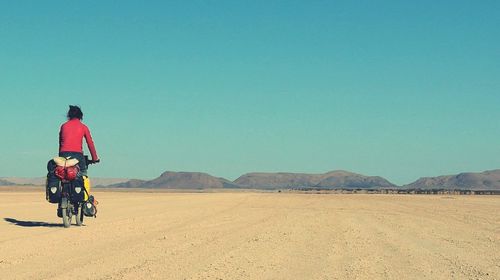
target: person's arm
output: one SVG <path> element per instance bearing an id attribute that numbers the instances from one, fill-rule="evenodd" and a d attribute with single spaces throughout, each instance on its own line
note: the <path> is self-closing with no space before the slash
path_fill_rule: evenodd
<path id="1" fill-rule="evenodd" d="M 59 150 L 60 152 L 63 142 L 63 126 L 61 125 L 59 133 Z"/>
<path id="2" fill-rule="evenodd" d="M 89 127 L 85 127 L 85 134 L 84 136 L 86 140 L 88 148 L 91 154 L 92 160 L 97 161 L 95 160 L 99 160 L 91 134 L 89 129 L 87 128 Z"/>
<path id="3" fill-rule="evenodd" d="M 60 129 L 59 134 L 59 151 L 61 149 L 62 143 L 62 132 Z"/>

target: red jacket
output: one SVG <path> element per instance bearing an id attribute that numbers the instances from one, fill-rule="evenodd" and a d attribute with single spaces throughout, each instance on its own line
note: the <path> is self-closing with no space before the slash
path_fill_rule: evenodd
<path id="1" fill-rule="evenodd" d="M 98 158 L 95 148 L 90 132 L 87 126 L 78 119 L 74 118 L 66 122 L 62 125 L 60 129 L 59 140 L 59 152 L 78 152 L 83 153 L 82 145 L 83 137 L 85 137 L 87 144 L 89 150 L 91 154 L 92 160 L 97 160 Z"/>

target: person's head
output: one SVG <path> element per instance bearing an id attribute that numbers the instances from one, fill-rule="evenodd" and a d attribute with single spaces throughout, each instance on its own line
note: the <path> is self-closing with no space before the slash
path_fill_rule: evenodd
<path id="1" fill-rule="evenodd" d="M 80 108 L 80 107 L 73 105 L 69 105 L 69 109 L 67 115 L 68 120 L 75 119 L 75 118 L 81 120 L 83 119 L 83 114 Z"/>

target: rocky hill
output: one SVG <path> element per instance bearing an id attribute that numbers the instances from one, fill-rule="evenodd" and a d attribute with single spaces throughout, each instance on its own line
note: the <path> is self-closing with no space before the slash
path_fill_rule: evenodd
<path id="1" fill-rule="evenodd" d="M 414 182 L 403 187 L 405 188 L 422 189 L 456 189 L 479 190 L 500 190 L 500 169 L 488 171 L 478 173 L 474 173 L 470 172 L 466 173 L 461 173 L 456 175 L 452 175 L 433 177 L 427 177 L 421 178 Z"/>
<path id="2" fill-rule="evenodd" d="M 306 187 L 311 187 L 315 185 L 321 181 L 321 176 L 323 175 L 317 174 L 291 173 L 249 173 L 243 175 L 234 181 L 235 184 L 242 187 L 251 188 L 255 188 L 272 189 L 283 188 Z"/>
<path id="3" fill-rule="evenodd" d="M 108 185 L 105 187 L 111 187 L 111 188 L 115 187 L 124 188 L 140 188 L 143 184 L 147 182 L 147 181 L 144 180 L 132 179 L 125 182 L 116 183 L 114 184 Z"/>
<path id="4" fill-rule="evenodd" d="M 197 172 L 176 172 L 166 171 L 157 178 L 147 181 L 135 180 L 131 180 L 127 182 L 111 185 L 114 187 L 155 188 L 174 189 L 203 189 L 232 187 L 233 183 L 225 179 L 215 177 L 205 173 Z"/>
<path id="5" fill-rule="evenodd" d="M 321 174 L 289 173 L 248 173 L 238 178 L 234 183 L 242 187 L 253 188 L 275 189 L 280 188 L 310 188 L 333 189 L 361 189 L 384 188 L 394 188 L 398 187 L 381 177 L 375 176 L 367 176 L 345 171 L 339 170 Z"/>
<path id="6" fill-rule="evenodd" d="M 390 188 L 397 188 L 397 186 L 391 183 L 387 180 L 381 177 L 377 176 L 367 176 L 349 172 L 343 171 L 333 171 L 323 175 L 323 179 L 314 186 L 322 189 L 367 189 Z"/>
<path id="7" fill-rule="evenodd" d="M 10 186 L 15 185 L 14 183 L 4 179 L 0 179 L 0 186 Z"/>
<path id="8" fill-rule="evenodd" d="M 34 177 L 30 178 L 24 177 L 1 177 L 0 180 L 4 180 L 14 183 L 11 185 L 44 185 L 46 180 L 46 177 Z"/>

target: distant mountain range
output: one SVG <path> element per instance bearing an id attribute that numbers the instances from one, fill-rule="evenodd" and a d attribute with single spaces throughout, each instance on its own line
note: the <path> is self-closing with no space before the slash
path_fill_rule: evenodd
<path id="1" fill-rule="evenodd" d="M 249 173 L 241 176 L 233 182 L 223 178 L 215 177 L 205 173 L 191 172 L 165 172 L 159 177 L 150 181 L 138 180 L 133 180 L 112 185 L 109 187 L 142 188 L 183 189 L 241 188 L 260 189 L 376 189 L 446 189 L 451 190 L 455 189 L 472 190 L 500 190 L 500 170 L 487 171 L 480 173 L 460 173 L 462 174 L 427 178 L 422 178 L 413 183 L 403 186 L 398 186 L 379 176 L 368 176 L 340 170 L 319 174 L 293 173 Z"/>
<path id="2" fill-rule="evenodd" d="M 1 179 L 0 180 L 0 186 L 8 186 L 15 185 L 14 183 L 7 180 Z"/>
<path id="3" fill-rule="evenodd" d="M 452 175 L 433 177 L 427 177 L 421 178 L 410 184 L 403 186 L 404 188 L 415 189 L 435 189 L 439 188 L 448 189 L 456 189 L 479 190 L 500 190 L 500 169 L 477 173 L 461 173 L 456 175 Z"/>
<path id="4" fill-rule="evenodd" d="M 274 189 L 398 189 L 444 189 L 451 190 L 455 189 L 466 190 L 500 190 L 500 169 L 477 173 L 462 173 L 454 175 L 421 178 L 414 182 L 403 186 L 398 186 L 379 176 L 368 176 L 341 170 L 333 171 L 322 174 L 290 173 L 249 173 L 241 176 L 233 182 L 223 178 L 212 176 L 206 173 L 194 172 L 174 172 L 168 171 L 163 173 L 157 178 L 150 180 L 146 180 L 111 178 L 90 178 L 94 186 L 128 188 L 175 189 L 218 189 L 225 188 Z M 25 178 L 3 177 L 0 180 L 0 185 L 45 185 L 45 177 L 35 178 Z"/>

